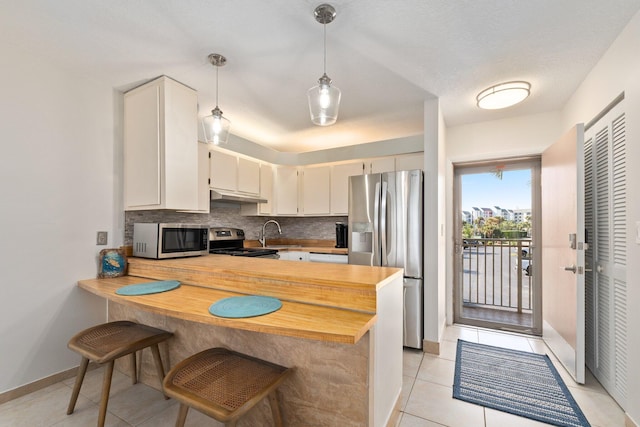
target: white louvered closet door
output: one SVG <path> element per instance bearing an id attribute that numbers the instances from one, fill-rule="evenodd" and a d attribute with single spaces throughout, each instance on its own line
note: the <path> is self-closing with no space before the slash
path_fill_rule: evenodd
<path id="1" fill-rule="evenodd" d="M 585 225 L 588 235 L 589 246 L 585 255 L 587 268 L 593 269 L 585 275 L 586 362 L 588 367 L 609 393 L 622 407 L 626 408 L 627 383 L 627 295 L 626 272 L 627 267 L 626 144 L 624 102 L 620 102 L 585 133 Z"/>

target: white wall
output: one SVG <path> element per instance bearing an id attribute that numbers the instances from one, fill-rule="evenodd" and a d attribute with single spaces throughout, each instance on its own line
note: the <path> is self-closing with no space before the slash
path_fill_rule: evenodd
<path id="1" fill-rule="evenodd" d="M 120 185 L 114 178 L 118 143 L 114 135 L 114 94 L 111 88 L 92 82 L 54 65 L 38 52 L 16 47 L 9 38 L 1 38 L 0 61 L 2 76 L 0 80 L 0 143 L 2 151 L 0 158 L 0 219 L 3 229 L 0 245 L 0 393 L 79 365 L 79 356 L 65 348 L 69 338 L 82 328 L 106 320 L 105 301 L 76 288 L 76 280 L 97 276 L 97 253 L 103 248 L 95 245 L 97 230 L 109 231 L 109 247 L 117 247 L 122 241 L 122 220 L 115 212 L 114 200 L 121 200 L 115 189 Z"/>
<path id="2" fill-rule="evenodd" d="M 447 128 L 447 158 L 454 163 L 460 162 L 507 158 L 524 155 L 539 154 L 556 140 L 562 131 L 559 111 L 478 123 Z"/>
<path id="3" fill-rule="evenodd" d="M 638 12 L 576 91 L 562 112 L 562 129 L 568 129 L 577 122 L 588 122 L 620 93 L 625 91 L 625 99 L 627 147 L 627 222 L 628 226 L 627 239 L 627 257 L 628 315 L 627 400 L 626 411 L 636 424 L 640 425 L 640 367 L 636 361 L 640 351 L 640 311 L 636 309 L 640 304 L 640 283 L 637 278 L 636 264 L 640 257 L 640 244 L 636 243 L 636 221 L 640 221 L 640 193 L 637 187 L 640 176 L 640 57 L 637 53 L 640 39 L 640 14 Z"/>
<path id="4" fill-rule="evenodd" d="M 424 340 L 434 343 L 440 342 L 441 327 L 446 311 L 444 304 L 445 272 L 443 268 L 445 258 L 442 249 L 444 242 L 444 237 L 440 232 L 443 219 L 444 197 L 444 182 L 440 166 L 444 159 L 444 126 L 438 99 L 431 99 L 424 102 Z"/>

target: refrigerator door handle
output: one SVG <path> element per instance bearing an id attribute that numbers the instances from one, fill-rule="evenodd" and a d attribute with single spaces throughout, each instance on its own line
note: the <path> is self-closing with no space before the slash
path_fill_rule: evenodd
<path id="1" fill-rule="evenodd" d="M 373 243 L 372 247 L 373 255 L 373 264 L 371 265 L 377 266 L 381 265 L 380 260 L 379 224 L 380 208 L 380 184 L 381 183 L 377 182 L 375 188 L 374 212 L 373 219 Z"/>
<path id="2" fill-rule="evenodd" d="M 387 247 L 387 187 L 388 185 L 386 181 L 383 181 L 382 184 L 381 199 L 380 220 L 381 228 L 380 226 L 381 254 L 381 266 L 388 266 Z"/>

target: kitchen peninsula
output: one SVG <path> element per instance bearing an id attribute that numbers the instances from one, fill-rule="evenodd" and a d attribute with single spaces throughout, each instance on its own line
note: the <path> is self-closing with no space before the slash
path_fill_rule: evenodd
<path id="1" fill-rule="evenodd" d="M 398 414 L 402 377 L 402 269 L 348 265 L 303 263 L 290 261 L 209 255 L 200 257 L 165 260 L 129 259 L 129 276 L 109 279 L 91 279 L 78 281 L 81 288 L 108 299 L 110 320 L 129 319 L 172 331 L 175 335 L 164 350 L 170 366 L 195 353 L 210 347 L 223 346 L 285 366 L 295 367 L 295 372 L 280 388 L 283 416 L 289 426 L 394 426 Z M 219 318 L 208 313 L 209 306 L 220 299 L 241 294 L 264 295 L 279 298 L 283 304 L 281 310 L 262 316 L 237 319 Z M 115 294 L 115 290 L 124 285 L 146 282 L 151 280 L 178 280 L 183 285 L 170 292 L 142 296 L 128 297 Z M 240 425 L 254 426 L 271 425 L 269 406 L 264 401 L 240 421 Z M 142 381 L 154 387 L 159 387 L 149 355 L 144 354 Z"/>

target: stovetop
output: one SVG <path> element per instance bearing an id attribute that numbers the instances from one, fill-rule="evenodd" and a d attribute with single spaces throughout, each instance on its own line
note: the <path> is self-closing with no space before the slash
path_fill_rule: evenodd
<path id="1" fill-rule="evenodd" d="M 274 249 L 256 248 L 244 248 L 245 233 L 242 229 L 223 227 L 212 227 L 209 232 L 209 252 L 212 254 L 217 254 L 237 256 L 256 257 L 265 257 L 269 256 L 273 257 L 278 251 Z"/>
<path id="2" fill-rule="evenodd" d="M 273 249 L 255 248 L 233 247 L 228 248 L 214 248 L 208 251 L 212 254 L 219 254 L 236 256 L 257 257 L 277 254 L 277 250 Z"/>

